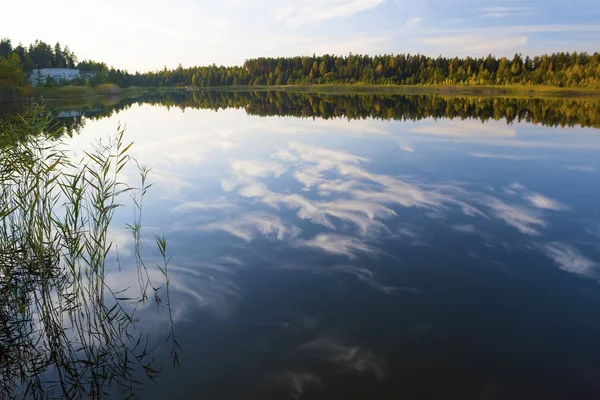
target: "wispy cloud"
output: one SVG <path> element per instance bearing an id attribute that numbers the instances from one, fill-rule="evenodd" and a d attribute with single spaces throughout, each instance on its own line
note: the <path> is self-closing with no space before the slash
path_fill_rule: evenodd
<path id="1" fill-rule="evenodd" d="M 409 132 L 427 135 L 441 136 L 459 138 L 477 138 L 481 139 L 502 138 L 511 138 L 516 136 L 516 132 L 512 127 L 497 123 L 490 123 L 484 124 L 479 121 L 471 120 L 457 121 L 459 120 L 445 120 L 430 124 L 426 124 L 418 126 L 409 130 Z M 445 47 L 448 43 L 439 43 Z M 480 41 L 480 38 L 474 38 L 475 41 Z M 450 42 L 454 39 L 447 39 Z"/>
<path id="2" fill-rule="evenodd" d="M 474 225 L 456 225 L 451 228 L 459 232 L 468 233 L 470 233 L 474 234 L 478 232 L 477 231 Z"/>
<path id="3" fill-rule="evenodd" d="M 357 238 L 343 235 L 328 233 L 323 233 L 316 236 L 312 239 L 307 240 L 299 239 L 294 241 L 294 245 L 301 247 L 306 247 L 318 249 L 331 254 L 336 255 L 345 256 L 351 259 L 357 258 L 358 254 L 374 255 L 380 252 L 375 248 L 366 244 Z"/>
<path id="4" fill-rule="evenodd" d="M 398 288 L 384 285 L 375 278 L 375 273 L 371 270 L 367 268 L 348 265 L 344 266 L 338 266 L 334 267 L 335 270 L 355 276 L 359 281 L 364 283 L 376 290 L 381 292 L 385 294 L 390 294 L 394 292 L 400 288 Z"/>
<path id="5" fill-rule="evenodd" d="M 490 208 L 491 208 L 495 217 L 504 221 L 508 224 L 518 229 L 522 233 L 529 235 L 541 235 L 537 229 L 539 227 L 543 228 L 547 226 L 547 222 L 537 215 L 535 211 L 527 208 L 508 204 L 503 202 L 498 199 L 492 197 L 488 197 L 482 202 Z"/>
<path id="6" fill-rule="evenodd" d="M 286 167 L 278 163 L 265 161 L 245 160 L 234 160 L 229 163 L 233 175 L 228 179 L 223 179 L 221 182 L 221 187 L 226 191 L 233 191 L 237 186 L 253 182 L 255 178 L 274 177 L 278 177 L 287 171 Z"/>
<path id="7" fill-rule="evenodd" d="M 528 160 L 532 160 L 540 158 L 536 156 L 516 155 L 505 154 L 483 153 L 470 153 L 469 155 L 473 157 L 482 158 L 487 158 L 502 159 L 519 161 Z"/>
<path id="8" fill-rule="evenodd" d="M 531 192 L 525 195 L 526 200 L 534 206 L 538 208 L 553 210 L 568 210 L 569 208 L 561 203 L 555 200 L 553 200 L 543 195 L 533 192 Z"/>
<path id="9" fill-rule="evenodd" d="M 539 193 L 534 192 L 529 190 L 522 185 L 517 183 L 512 183 L 509 188 L 505 188 L 505 191 L 510 194 L 519 195 L 525 200 L 533 206 L 537 208 L 558 211 L 564 211 L 569 210 L 569 207 L 563 204 L 556 200 L 551 199 Z"/>
<path id="10" fill-rule="evenodd" d="M 206 224 L 195 229 L 208 232 L 217 231 L 221 231 L 226 232 L 247 242 L 250 242 L 259 235 L 278 240 L 283 240 L 296 237 L 300 233 L 300 229 L 293 225 L 285 223 L 278 217 L 263 213 L 249 213 L 251 214 L 241 215 L 233 219 L 229 219 Z M 185 227 L 181 227 L 178 229 L 185 229 Z"/>
<path id="11" fill-rule="evenodd" d="M 127 257 L 133 255 L 134 237 L 132 232 L 124 229 L 119 229 L 114 227 L 110 227 L 107 232 L 107 242 L 112 244 L 111 251 L 116 255 L 118 252 L 119 257 Z"/>
<path id="12" fill-rule="evenodd" d="M 437 49 L 452 48 L 456 53 L 478 55 L 478 54 L 504 52 L 511 49 L 516 49 L 527 44 L 529 40 L 527 36 L 523 35 L 512 35 L 508 36 L 500 34 L 489 35 L 485 37 L 478 35 L 459 34 L 461 35 L 449 35 L 425 37 L 415 40 L 419 43 Z"/>
<path id="13" fill-rule="evenodd" d="M 590 172 L 595 172 L 595 169 L 592 167 L 585 165 L 569 165 L 565 167 L 567 168 L 567 169 L 575 171 Z"/>
<path id="14" fill-rule="evenodd" d="M 187 180 L 181 173 L 172 172 L 160 169 L 154 169 L 150 172 L 149 176 L 153 183 L 163 189 L 163 194 L 170 197 L 181 192 L 185 188 L 189 188 L 193 187 L 192 183 Z"/>
<path id="15" fill-rule="evenodd" d="M 235 308 L 237 303 L 242 299 L 241 290 L 235 282 L 236 275 L 240 269 L 244 268 L 243 264 L 233 264 L 225 258 L 219 258 L 209 263 L 199 263 L 194 260 L 175 258 L 169 266 L 169 281 L 172 292 L 172 308 L 174 320 L 178 321 L 187 319 L 196 308 L 204 309 L 220 317 L 227 317 Z M 114 291 L 124 290 L 124 296 L 131 290 L 137 290 L 138 284 L 138 275 L 135 269 L 129 268 L 119 272 L 107 274 L 107 282 Z M 164 281 L 164 277 L 158 269 L 148 269 L 149 277 L 155 284 Z M 151 298 L 154 294 L 149 286 L 147 294 Z"/>
<path id="16" fill-rule="evenodd" d="M 289 150 L 281 148 L 278 148 L 276 152 L 270 156 L 272 157 L 270 158 L 278 159 L 284 161 L 291 162 L 295 162 L 298 160 L 297 156 L 293 155 Z"/>
<path id="17" fill-rule="evenodd" d="M 398 144 L 401 150 L 411 153 L 412 153 L 415 151 L 413 147 L 406 143 L 400 142 L 398 142 Z"/>
<path id="18" fill-rule="evenodd" d="M 292 141 L 286 151 L 278 150 L 271 157 L 284 158 L 294 163 L 296 180 L 304 185 L 306 191 L 315 191 L 321 196 L 318 200 L 296 193 L 283 193 L 275 192 L 253 177 L 242 177 L 238 169 L 233 171 L 233 178 L 226 181 L 235 181 L 235 184 L 224 189 L 229 190 L 233 187 L 240 186 L 239 193 L 244 197 L 256 199 L 276 209 L 283 207 L 295 210 L 298 217 L 323 226 L 336 232 L 341 229 L 339 222 L 347 222 L 357 227 L 359 236 L 372 237 L 388 231 L 384 221 L 397 215 L 390 205 L 425 208 L 435 210 L 453 205 L 459 207 L 466 215 L 487 217 L 475 207 L 457 199 L 456 194 L 457 188 L 453 185 L 422 185 L 407 182 L 391 176 L 371 173 L 358 165 L 368 160 L 342 151 L 303 145 Z M 301 242 L 308 246 L 326 248 L 331 252 L 339 252 L 353 257 L 358 243 L 340 241 L 331 243 L 340 236 L 322 236 L 319 241 L 311 241 Z M 265 168 L 252 175 L 266 175 L 274 168 Z M 283 165 L 276 168 L 284 170 Z M 252 161 L 252 165 L 261 163 Z M 335 200 L 327 199 L 331 195 Z"/>
<path id="19" fill-rule="evenodd" d="M 321 379 L 315 375 L 310 373 L 286 372 L 274 375 L 272 377 L 276 385 L 281 386 L 289 395 L 293 399 L 298 399 L 302 398 L 305 392 L 316 389 L 322 389 L 324 385 Z"/>
<path id="20" fill-rule="evenodd" d="M 556 242 L 545 245 L 542 245 L 541 248 L 545 255 L 552 260 L 561 269 L 571 273 L 591 278 L 597 278 L 598 264 L 580 253 L 577 249 L 567 244 L 560 242 Z"/>
<path id="21" fill-rule="evenodd" d="M 320 165 L 323 170 L 336 166 L 339 164 L 356 164 L 368 161 L 366 158 L 356 156 L 344 151 L 338 150 L 334 150 L 318 147 L 309 146 L 296 142 L 290 142 L 288 146 L 289 149 L 298 153 L 300 158 L 304 161 L 311 162 Z"/>
<path id="22" fill-rule="evenodd" d="M 533 9 L 532 7 L 514 6 L 496 6 L 492 7 L 485 7 L 478 10 L 484 18 L 492 18 L 511 17 L 527 15 L 529 11 Z"/>
<path id="23" fill-rule="evenodd" d="M 279 265 L 273 270 L 286 271 L 303 271 L 318 275 L 329 276 L 338 276 L 342 274 L 347 275 L 351 275 L 357 278 L 358 282 L 386 295 L 390 295 L 399 291 L 411 292 L 413 293 L 418 292 L 418 289 L 405 287 L 398 287 L 385 285 L 382 281 L 382 277 L 372 270 L 368 268 L 354 265 L 326 265 L 322 266 L 311 264 L 288 264 L 286 265 Z"/>
<path id="24" fill-rule="evenodd" d="M 407 19 L 405 23 L 405 28 L 409 29 L 413 29 L 417 27 L 422 23 L 424 19 L 421 17 L 414 17 Z"/>
<path id="25" fill-rule="evenodd" d="M 385 1 L 383 0 L 298 0 L 291 4 L 287 4 L 275 8 L 273 15 L 276 20 L 282 21 L 291 26 L 297 27 L 311 22 L 327 20 L 352 15 L 375 7 Z"/>
<path id="26" fill-rule="evenodd" d="M 171 209 L 171 212 L 179 213 L 183 213 L 191 211 L 202 210 L 204 211 L 209 210 L 220 210 L 233 208 L 236 206 L 232 203 L 224 200 L 219 202 L 211 203 L 206 203 L 197 201 L 193 201 L 185 202 Z"/>
<path id="27" fill-rule="evenodd" d="M 278 177 L 284 173 L 286 169 L 283 165 L 275 163 L 265 162 L 257 162 L 249 160 L 235 160 L 231 162 L 231 169 L 238 174 L 247 176 L 256 177 L 262 177 L 273 176 Z"/>
<path id="28" fill-rule="evenodd" d="M 369 350 L 356 346 L 348 346 L 328 335 L 325 335 L 320 338 L 300 346 L 300 350 L 306 351 L 311 353 L 318 357 L 333 363 L 339 367 L 341 373 L 350 373 L 363 375 L 369 375 L 379 379 L 385 378 L 387 366 L 385 360 L 381 357 L 374 354 Z"/>

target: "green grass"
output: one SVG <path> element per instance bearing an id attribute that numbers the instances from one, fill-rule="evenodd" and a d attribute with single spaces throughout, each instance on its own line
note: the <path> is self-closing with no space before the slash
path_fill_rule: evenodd
<path id="1" fill-rule="evenodd" d="M 537 85 L 399 85 L 336 84 L 308 84 L 306 85 L 253 85 L 219 86 L 200 88 L 186 88 L 193 90 L 218 91 L 281 91 L 334 94 L 433 94 L 453 96 L 489 96 L 512 97 L 561 98 L 589 98 L 600 99 L 600 89 L 565 88 Z M 47 88 L 43 87 L 33 88 L 33 94 L 48 99 L 83 98 L 103 95 L 116 96 L 123 98 L 133 98 L 147 94 L 177 91 L 183 89 L 179 87 L 135 87 L 121 88 L 112 84 L 106 84 L 95 87 L 74 86 Z"/>
<path id="2" fill-rule="evenodd" d="M 564 88 L 536 85 L 479 85 L 475 86 L 459 85 L 445 85 L 441 86 L 427 85 L 395 85 L 333 84 L 315 84 L 311 85 L 261 85 L 239 86 L 224 86 L 204 88 L 198 90 L 217 91 L 288 91 L 292 92 L 356 94 L 431 94 L 465 96 L 473 95 L 484 96 L 527 97 L 560 97 L 573 98 L 577 97 L 600 98 L 600 89 Z"/>
<path id="3" fill-rule="evenodd" d="M 37 97 L 42 97 L 47 100 L 72 98 L 85 98 L 97 96 L 119 96 L 123 98 L 137 97 L 146 94 L 162 92 L 167 92 L 177 90 L 177 88 L 171 87 L 134 87 L 122 88 L 113 84 L 105 84 L 93 87 L 81 86 L 46 87 L 37 87 L 33 88 L 33 95 Z"/>

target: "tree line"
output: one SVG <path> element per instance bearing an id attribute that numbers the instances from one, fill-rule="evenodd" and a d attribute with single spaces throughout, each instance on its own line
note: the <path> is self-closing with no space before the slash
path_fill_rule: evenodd
<path id="1" fill-rule="evenodd" d="M 405 54 L 376 56 L 360 55 L 337 56 L 333 55 L 249 59 L 241 66 L 228 67 L 215 65 L 172 69 L 165 68 L 160 71 L 130 74 L 125 71 L 110 69 L 109 74 L 110 82 L 123 86 L 188 86 L 205 87 L 251 85 L 334 84 L 417 85 L 502 85 L 513 84 L 544 85 L 560 87 L 600 88 L 600 54 L 570 52 L 532 57 L 517 54 L 512 58 L 488 56 L 484 58 L 447 58 Z"/>
<path id="2" fill-rule="evenodd" d="M 78 62 L 77 56 L 70 50 L 68 46 L 62 47 L 58 42 L 53 46 L 38 40 L 26 47 L 20 44 L 14 48 L 10 39 L 7 38 L 0 40 L 0 85 L 7 85 L 16 86 L 22 84 L 26 81 L 25 75 L 35 69 L 48 68 L 75 68 Z"/>
<path id="3" fill-rule="evenodd" d="M 372 56 L 351 54 L 344 56 L 332 55 L 247 59 L 242 66 L 197 66 L 186 68 L 180 65 L 176 68 L 140 73 L 108 67 L 105 63 L 87 60 L 79 62 L 66 45 L 63 49 L 58 42 L 54 47 L 38 41 L 26 48 L 21 45 L 13 48 L 9 39 L 3 39 L 0 43 L 0 85 L 3 78 L 3 69 L 14 70 L 19 64 L 21 73 L 26 73 L 35 68 L 52 67 L 76 67 L 83 71 L 93 71 L 97 73 L 92 84 L 113 83 L 121 87 L 138 86 L 188 86 L 205 87 L 251 85 L 338 84 L 413 85 L 544 85 L 560 87 L 600 88 L 600 53 L 564 52 L 532 57 L 515 54 L 513 58 L 488 56 L 477 58 L 467 57 L 463 58 L 429 57 L 424 55 L 398 54 Z"/>
<path id="4" fill-rule="evenodd" d="M 108 72 L 111 68 L 107 68 L 106 64 L 87 60 L 79 61 L 77 55 L 66 46 L 62 47 L 58 41 L 54 46 L 38 40 L 28 46 L 24 46 L 20 42 L 17 46 L 13 46 L 11 39 L 5 38 L 0 40 L 0 86 L 22 86 L 28 81 L 27 77 L 34 69 L 53 68 L 76 68 L 82 71 L 91 71 L 99 73 L 97 77 L 86 79 L 82 78 L 62 84 L 79 85 L 93 85 L 109 83 Z M 48 85 L 60 84 L 58 82 L 52 82 Z"/>

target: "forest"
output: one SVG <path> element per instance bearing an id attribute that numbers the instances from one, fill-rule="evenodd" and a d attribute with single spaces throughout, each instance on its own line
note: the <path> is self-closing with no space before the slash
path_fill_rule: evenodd
<path id="1" fill-rule="evenodd" d="M 197 66 L 185 68 L 180 65 L 176 68 L 142 73 L 134 73 L 108 66 L 104 63 L 89 60 L 79 61 L 75 54 L 58 43 L 53 47 L 39 40 L 27 47 L 20 44 L 13 48 L 10 39 L 1 39 L 0 44 L 0 85 L 18 85 L 26 82 L 26 74 L 36 68 L 64 67 L 96 72 L 92 81 L 69 83 L 93 85 L 111 83 L 121 87 L 138 86 L 188 86 L 203 87 L 256 85 L 333 84 L 418 85 L 541 85 L 557 87 L 586 88 L 600 89 L 600 53 L 557 53 L 532 57 L 515 54 L 513 58 L 491 56 L 476 58 L 467 57 L 461 58 L 430 57 L 423 55 L 399 54 L 372 56 L 351 54 L 342 56 L 336 55 L 260 58 L 246 60 L 242 66 Z"/>

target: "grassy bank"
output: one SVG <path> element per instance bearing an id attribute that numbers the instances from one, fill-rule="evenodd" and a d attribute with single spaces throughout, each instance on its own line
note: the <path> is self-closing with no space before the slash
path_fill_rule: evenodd
<path id="1" fill-rule="evenodd" d="M 579 98 L 600 99 L 600 90 L 596 89 L 570 88 L 565 88 L 537 85 L 489 85 L 467 86 L 397 85 L 329 84 L 307 85 L 261 85 L 239 86 L 222 86 L 199 88 L 161 87 L 135 87 L 121 88 L 113 84 L 105 84 L 96 87 L 78 86 L 22 88 L 13 88 L 4 91 L 0 87 L 0 102 L 22 101 L 31 95 L 49 100 L 72 99 L 83 99 L 101 96 L 108 96 L 122 98 L 133 98 L 148 94 L 172 92 L 184 89 L 189 90 L 218 91 L 222 92 L 245 91 L 279 91 L 333 94 L 404 94 L 408 95 L 433 94 L 448 96 L 485 96 L 518 98 L 523 97 L 548 98 Z"/>
<path id="2" fill-rule="evenodd" d="M 93 87 L 83 86 L 45 87 L 39 87 L 33 88 L 33 95 L 47 99 L 66 99 L 85 98 L 97 96 L 108 96 L 131 97 L 135 97 L 151 93 L 172 91 L 177 89 L 170 87 L 134 87 L 122 88 L 113 84 L 105 84 Z"/>
<path id="3" fill-rule="evenodd" d="M 466 96 L 472 95 L 485 96 L 518 97 L 534 97 L 595 98 L 600 99 L 600 90 L 573 88 L 564 88 L 536 85 L 492 85 L 470 86 L 441 86 L 419 85 L 362 85 L 338 84 L 334 85 L 325 84 L 321 85 L 275 85 L 227 86 L 204 88 L 199 90 L 218 91 L 280 91 L 322 93 L 365 94 L 432 94 Z"/>

